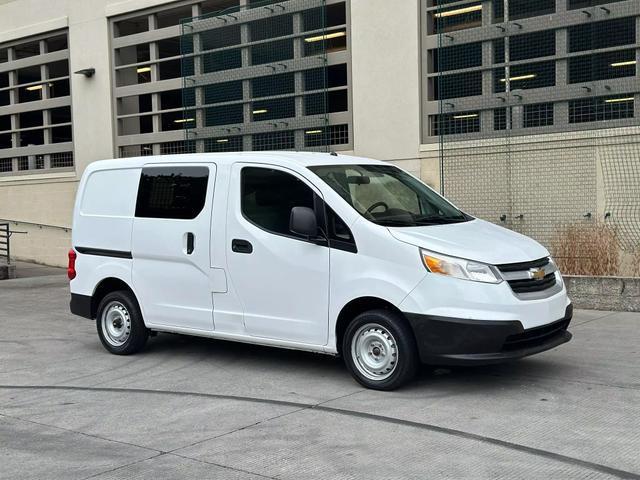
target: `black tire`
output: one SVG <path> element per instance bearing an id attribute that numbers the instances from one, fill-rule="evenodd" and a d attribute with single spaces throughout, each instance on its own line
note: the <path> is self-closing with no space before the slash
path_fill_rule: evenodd
<path id="1" fill-rule="evenodd" d="M 114 354 L 121 355 L 128 355 L 141 351 L 144 347 L 150 333 L 145 326 L 137 300 L 131 292 L 124 290 L 109 293 L 102 299 L 97 309 L 96 324 L 99 337 L 105 349 Z M 110 324 L 114 327 L 110 331 L 106 324 Z"/>
<path id="2" fill-rule="evenodd" d="M 397 313 L 387 310 L 371 310 L 358 315 L 348 326 L 345 332 L 342 343 L 342 354 L 347 368 L 356 380 L 364 386 L 371 389 L 388 391 L 396 389 L 413 379 L 419 366 L 419 360 L 414 334 L 404 319 Z M 364 373 L 367 369 L 362 360 L 358 360 L 357 352 L 363 353 L 361 347 L 368 346 L 367 350 L 372 362 L 377 362 L 380 354 L 384 357 L 380 373 L 373 372 Z M 361 340 L 353 340 L 356 334 Z M 377 357 L 375 350 L 378 346 Z M 376 380 L 375 376 L 381 377 Z"/>

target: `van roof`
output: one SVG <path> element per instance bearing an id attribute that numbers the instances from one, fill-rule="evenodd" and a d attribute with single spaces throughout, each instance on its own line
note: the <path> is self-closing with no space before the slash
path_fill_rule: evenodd
<path id="1" fill-rule="evenodd" d="M 262 152 L 236 152 L 214 153 L 201 153 L 166 155 L 136 157 L 97 161 L 90 164 L 88 170 L 98 170 L 120 168 L 135 168 L 150 164 L 204 162 L 214 162 L 218 164 L 230 164 L 238 162 L 261 163 L 267 163 L 285 166 L 312 166 L 346 164 L 387 164 L 384 162 L 367 158 L 318 152 L 267 151 Z"/>

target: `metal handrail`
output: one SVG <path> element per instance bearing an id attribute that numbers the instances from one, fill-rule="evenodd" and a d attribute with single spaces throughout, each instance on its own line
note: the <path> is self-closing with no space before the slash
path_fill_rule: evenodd
<path id="1" fill-rule="evenodd" d="M 0 219 L 0 224 L 5 223 L 10 224 L 8 223 L 12 223 L 15 225 L 21 224 L 30 225 L 36 226 L 42 228 L 42 227 L 58 229 L 64 230 L 66 232 L 70 231 L 72 227 L 67 227 L 63 226 L 37 223 L 26 221 L 10 219 Z M 27 233 L 25 232 L 13 232 L 16 233 Z"/>
<path id="2" fill-rule="evenodd" d="M 0 258 L 6 258 L 6 263 L 9 264 L 10 262 L 10 239 L 11 233 L 9 229 L 9 223 L 0 223 Z"/>

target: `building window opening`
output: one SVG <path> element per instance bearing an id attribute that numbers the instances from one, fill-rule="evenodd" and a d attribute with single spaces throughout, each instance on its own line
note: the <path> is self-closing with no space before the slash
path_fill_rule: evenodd
<path id="1" fill-rule="evenodd" d="M 524 105 L 524 111 L 523 124 L 524 128 L 531 128 L 549 126 L 554 124 L 554 103 L 542 103 L 544 104 Z"/>

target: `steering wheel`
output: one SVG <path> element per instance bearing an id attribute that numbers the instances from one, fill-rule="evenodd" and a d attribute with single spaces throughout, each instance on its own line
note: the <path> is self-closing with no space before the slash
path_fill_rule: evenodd
<path id="1" fill-rule="evenodd" d="M 385 202 L 381 201 L 380 201 L 375 203 L 368 208 L 365 213 L 367 214 L 371 214 L 373 210 L 374 210 L 377 208 L 382 206 L 385 207 L 385 211 L 389 210 L 389 207 Z"/>

